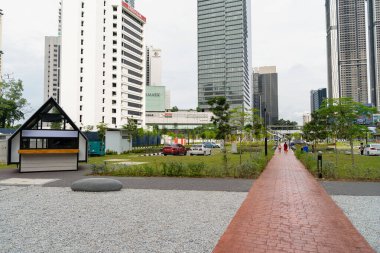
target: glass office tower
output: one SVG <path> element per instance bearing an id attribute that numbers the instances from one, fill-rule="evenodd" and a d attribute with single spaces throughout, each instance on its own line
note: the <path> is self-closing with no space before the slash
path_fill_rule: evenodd
<path id="1" fill-rule="evenodd" d="M 328 63 L 328 94 L 329 98 L 349 97 L 364 104 L 368 103 L 367 51 L 366 37 L 365 0 L 326 0 L 326 19 L 327 41 Z"/>
<path id="2" fill-rule="evenodd" d="M 368 35 L 369 41 L 369 57 L 370 79 L 370 87 L 371 101 L 372 105 L 377 107 L 378 110 L 380 110 L 380 0 L 367 0 L 368 4 L 368 19 L 369 37 Z"/>
<path id="3" fill-rule="evenodd" d="M 209 107 L 207 101 L 214 97 L 225 96 L 232 107 L 238 107 L 242 106 L 248 110 L 252 108 L 251 89 L 251 37 L 250 0 L 198 0 L 198 106 L 206 111 Z"/>

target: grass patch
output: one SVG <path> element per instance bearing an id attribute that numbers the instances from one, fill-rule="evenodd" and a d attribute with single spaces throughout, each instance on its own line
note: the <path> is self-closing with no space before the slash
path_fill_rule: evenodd
<path id="1" fill-rule="evenodd" d="M 351 163 L 351 157 L 352 156 L 340 153 L 338 155 L 338 162 L 336 165 L 336 159 L 334 153 L 323 153 L 323 167 L 322 174 L 323 178 L 327 179 L 344 180 L 361 180 L 380 181 L 380 157 L 372 156 L 365 156 L 355 155 L 355 166 L 353 167 Z M 314 176 L 317 176 L 317 154 L 307 153 L 302 153 L 299 151 L 296 152 L 297 157 Z"/>
<path id="2" fill-rule="evenodd" d="M 227 170 L 223 167 L 222 154 L 218 149 L 212 149 L 212 156 L 159 156 L 143 157 L 136 155 L 129 154 L 121 155 L 111 155 L 103 157 L 91 157 L 89 163 L 93 165 L 93 173 L 98 175 L 117 176 L 143 176 L 154 177 L 158 176 L 175 177 L 210 177 L 221 178 L 225 177 L 246 178 L 257 178 L 265 168 L 267 163 L 273 155 L 273 151 L 269 150 L 268 158 L 264 157 L 263 147 L 261 150 L 255 149 L 254 152 L 243 152 L 240 165 L 240 155 L 228 153 L 228 166 Z M 127 159 L 132 162 L 146 162 L 142 165 L 128 166 L 115 164 L 110 164 L 104 165 L 104 160 L 109 159 Z"/>

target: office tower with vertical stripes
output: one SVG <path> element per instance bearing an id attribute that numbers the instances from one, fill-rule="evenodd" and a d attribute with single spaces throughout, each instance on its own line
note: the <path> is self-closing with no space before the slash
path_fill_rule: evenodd
<path id="1" fill-rule="evenodd" d="M 252 71 L 251 50 L 251 39 L 250 0 L 198 0 L 198 106 L 205 110 L 209 109 L 208 100 L 214 97 L 225 96 L 232 107 L 242 107 L 248 110 L 252 107 L 251 75 Z"/>
<path id="2" fill-rule="evenodd" d="M 368 4 L 368 28 L 369 36 L 368 34 L 369 42 L 369 51 L 370 85 L 371 102 L 380 112 L 380 0 L 367 0 Z"/>
<path id="3" fill-rule="evenodd" d="M 326 18 L 327 40 L 328 76 L 328 94 L 329 98 L 334 98 L 349 97 L 356 101 L 364 104 L 368 104 L 368 88 L 367 65 L 367 49 L 366 26 L 366 20 L 365 16 L 366 12 L 365 4 L 365 0 L 326 0 Z"/>

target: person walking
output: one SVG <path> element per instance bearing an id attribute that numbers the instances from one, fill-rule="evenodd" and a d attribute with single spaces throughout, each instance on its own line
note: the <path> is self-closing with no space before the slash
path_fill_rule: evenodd
<path id="1" fill-rule="evenodd" d="M 288 145 L 286 141 L 284 144 L 284 152 L 287 153 L 288 151 Z"/>
<path id="2" fill-rule="evenodd" d="M 365 144 L 361 143 L 359 148 L 361 156 L 362 155 L 364 155 L 364 145 Z"/>
<path id="3" fill-rule="evenodd" d="M 278 146 L 279 153 L 281 153 L 282 146 L 280 142 Z"/>

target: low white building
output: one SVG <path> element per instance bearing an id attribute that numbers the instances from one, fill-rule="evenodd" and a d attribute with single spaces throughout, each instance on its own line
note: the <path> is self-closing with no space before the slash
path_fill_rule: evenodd
<path id="1" fill-rule="evenodd" d="M 157 125 L 161 129 L 179 129 L 177 130 L 193 129 L 200 126 L 212 124 L 212 119 L 213 113 L 209 112 L 199 112 L 190 110 L 192 111 L 165 112 L 146 112 L 146 126 L 152 126 Z"/>
<path id="2" fill-rule="evenodd" d="M 78 162 L 87 162 L 88 152 L 88 143 L 86 137 L 66 114 L 53 98 L 51 98 L 27 120 L 8 140 L 7 155 L 7 164 L 17 164 L 20 172 L 60 171 L 78 170 Z"/>

